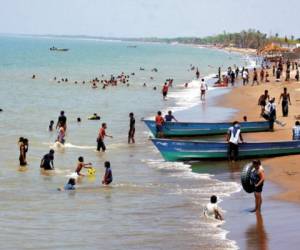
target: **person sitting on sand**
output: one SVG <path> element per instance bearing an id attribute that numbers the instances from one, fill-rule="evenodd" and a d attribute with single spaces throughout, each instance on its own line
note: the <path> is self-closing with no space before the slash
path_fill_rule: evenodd
<path id="1" fill-rule="evenodd" d="M 243 144 L 243 139 L 239 123 L 238 121 L 234 121 L 232 126 L 228 129 L 227 137 L 228 147 L 228 159 L 231 161 L 235 161 L 238 159 L 239 149 L 239 143 L 242 142 Z"/>
<path id="2" fill-rule="evenodd" d="M 108 161 L 107 160 L 104 164 L 105 169 L 105 173 L 102 180 L 102 184 L 107 185 L 109 185 L 113 180 L 112 172 L 110 166 L 110 162 Z"/>
<path id="3" fill-rule="evenodd" d="M 91 168 L 92 163 L 84 163 L 84 159 L 81 155 L 78 159 L 78 162 L 77 167 L 75 171 L 76 172 L 78 176 L 85 176 L 85 175 L 80 173 L 82 169 L 82 168 L 86 168 L 91 169 L 92 167 Z"/>
<path id="4" fill-rule="evenodd" d="M 287 89 L 285 86 L 284 89 L 283 93 L 281 93 L 278 104 L 279 104 L 282 99 L 281 105 L 282 103 L 282 113 L 283 117 L 287 117 L 288 115 L 288 106 L 291 105 L 290 95 L 287 91 Z"/>
<path id="5" fill-rule="evenodd" d="M 259 212 L 260 214 L 262 202 L 262 197 L 261 195 L 263 188 L 265 177 L 264 170 L 261 164 L 260 160 L 254 160 L 253 163 L 254 171 L 252 171 L 250 178 L 252 183 L 254 184 L 254 188 L 255 204 L 255 208 L 250 212 Z"/>
<path id="6" fill-rule="evenodd" d="M 296 121 L 292 131 L 293 133 L 293 140 L 300 140 L 300 122 L 298 121 Z"/>
<path id="7" fill-rule="evenodd" d="M 206 204 L 206 206 L 204 208 L 204 214 L 206 217 L 213 218 L 219 220 L 224 220 L 224 219 L 217 204 L 217 197 L 214 195 L 210 197 L 210 203 Z"/>
<path id="8" fill-rule="evenodd" d="M 54 170 L 54 162 L 53 164 L 54 158 L 54 151 L 55 150 L 51 149 L 48 154 L 44 155 L 42 159 L 40 164 L 40 168 L 44 169 L 45 170 Z"/>
<path id="9" fill-rule="evenodd" d="M 172 120 L 176 121 L 177 122 L 179 121 L 173 116 L 175 115 L 173 115 L 171 110 L 169 110 L 167 115 L 165 115 L 165 121 L 168 122 L 172 122 Z"/>
<path id="10" fill-rule="evenodd" d="M 100 120 L 100 116 L 97 115 L 97 113 L 94 113 L 93 115 L 88 118 L 88 120 Z"/>

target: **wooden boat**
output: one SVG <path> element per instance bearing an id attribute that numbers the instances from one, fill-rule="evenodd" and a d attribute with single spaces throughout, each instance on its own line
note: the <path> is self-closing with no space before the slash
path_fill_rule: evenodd
<path id="1" fill-rule="evenodd" d="M 192 136 L 213 135 L 222 134 L 226 134 L 230 126 L 232 126 L 232 123 L 224 122 L 226 123 L 204 123 L 182 122 L 165 122 L 163 129 L 163 133 L 165 137 L 169 137 Z M 268 121 L 258 121 L 254 122 L 240 122 L 242 132 L 261 132 L 270 130 L 270 125 Z M 156 123 L 152 120 L 143 120 L 154 136 L 156 135 Z"/>
<path id="2" fill-rule="evenodd" d="M 166 161 L 189 161 L 194 160 L 217 159 L 228 159 L 227 154 L 228 146 L 227 142 L 192 141 L 177 140 L 161 139 L 151 139 Z M 289 155 L 296 154 L 300 154 L 300 140 L 296 140 L 292 141 L 285 141 L 263 142 L 251 142 L 243 143 L 239 145 L 239 158 L 256 158 L 269 157 Z"/>

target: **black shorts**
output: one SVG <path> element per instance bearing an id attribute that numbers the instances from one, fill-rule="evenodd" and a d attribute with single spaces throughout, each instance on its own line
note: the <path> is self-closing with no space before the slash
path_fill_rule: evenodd
<path id="1" fill-rule="evenodd" d="M 261 193 L 263 189 L 263 184 L 257 187 L 254 187 L 254 192 L 257 193 Z"/>
<path id="2" fill-rule="evenodd" d="M 163 92 L 163 96 L 166 97 L 167 96 L 167 92 Z"/>

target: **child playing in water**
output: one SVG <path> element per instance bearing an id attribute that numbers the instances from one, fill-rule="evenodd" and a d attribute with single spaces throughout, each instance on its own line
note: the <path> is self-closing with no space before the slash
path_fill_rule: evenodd
<path id="1" fill-rule="evenodd" d="M 204 209 L 204 215 L 207 217 L 213 218 L 219 220 L 224 220 L 219 208 L 218 209 L 217 201 L 217 197 L 214 195 L 213 194 L 210 198 L 210 203 L 207 204 Z"/>
<path id="2" fill-rule="evenodd" d="M 67 190 L 75 190 L 76 188 L 75 189 L 76 181 L 74 178 L 70 178 L 68 182 L 64 187 L 65 192 Z"/>
<path id="3" fill-rule="evenodd" d="M 93 168 L 90 166 L 93 164 L 89 163 L 86 164 L 84 163 L 84 159 L 81 155 L 78 159 L 78 162 L 77 167 L 75 171 L 78 175 L 79 176 L 85 176 L 85 175 L 80 173 L 80 172 L 82 169 L 83 168 L 91 168 L 89 169 Z"/>
<path id="4" fill-rule="evenodd" d="M 103 177 L 102 184 L 107 185 L 109 185 L 112 181 L 113 180 L 112 173 L 110 166 L 110 162 L 108 161 L 107 160 L 104 164 L 105 169 L 106 167 L 105 173 Z"/>
<path id="5" fill-rule="evenodd" d="M 55 121 L 51 120 L 49 126 L 49 131 L 53 131 L 53 128 L 54 122 Z"/>

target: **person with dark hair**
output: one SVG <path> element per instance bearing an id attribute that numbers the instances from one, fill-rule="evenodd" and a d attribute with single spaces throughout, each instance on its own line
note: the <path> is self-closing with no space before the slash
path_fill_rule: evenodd
<path id="1" fill-rule="evenodd" d="M 220 211 L 220 210 L 217 205 L 217 196 L 213 195 L 210 198 L 210 203 L 206 204 L 205 208 L 204 209 L 204 215 L 207 217 L 213 218 L 219 220 L 224 220 L 224 219 Z"/>
<path id="2" fill-rule="evenodd" d="M 62 112 L 61 110 L 60 115 L 58 118 L 57 124 L 56 125 L 56 129 L 60 127 L 63 127 L 65 132 L 67 127 L 66 121 L 67 123 L 67 119 L 63 110 Z"/>
<path id="3" fill-rule="evenodd" d="M 169 86 L 167 82 L 165 82 L 163 87 L 162 90 L 163 98 L 165 101 L 168 93 Z"/>
<path id="4" fill-rule="evenodd" d="M 283 93 L 281 93 L 278 104 L 279 104 L 282 98 L 281 106 L 282 104 L 282 113 L 283 117 L 287 117 L 288 115 L 288 105 L 291 105 L 291 102 L 289 92 L 288 94 L 287 89 L 285 86 L 284 89 Z"/>
<path id="5" fill-rule="evenodd" d="M 28 150 L 28 140 L 26 139 L 22 137 L 20 137 L 18 142 L 19 146 L 19 149 L 20 153 L 19 158 L 20 166 L 26 166 L 27 164 L 26 158 L 26 154 Z M 26 140 L 27 140 L 27 147 L 26 144 Z"/>
<path id="6" fill-rule="evenodd" d="M 107 185 L 109 185 L 113 180 L 112 172 L 110 166 L 110 162 L 108 161 L 107 160 L 104 164 L 105 169 L 105 173 L 102 180 L 102 184 Z"/>
<path id="7" fill-rule="evenodd" d="M 169 110 L 167 115 L 165 115 L 165 121 L 168 122 L 172 122 L 173 119 L 175 121 L 178 122 L 177 120 L 172 113 L 172 112 L 173 111 Z"/>
<path id="8" fill-rule="evenodd" d="M 250 178 L 250 179 L 254 186 L 255 205 L 255 208 L 250 212 L 259 212 L 260 214 L 262 202 L 262 197 L 261 195 L 263 188 L 265 177 L 264 170 L 261 164 L 261 161 L 259 160 L 255 160 L 252 162 L 254 169 L 251 173 Z"/>
<path id="9" fill-rule="evenodd" d="M 78 159 L 78 162 L 77 167 L 75 171 L 76 172 L 78 176 L 85 176 L 85 175 L 80 173 L 82 169 L 82 168 L 86 168 L 91 169 L 92 167 L 91 168 L 92 163 L 84 163 L 84 159 L 81 155 Z"/>
<path id="10" fill-rule="evenodd" d="M 156 117 L 155 116 L 156 130 L 156 137 L 163 137 L 163 127 L 164 121 L 165 123 L 163 116 L 162 118 L 162 114 L 161 111 L 158 111 Z"/>
<path id="11" fill-rule="evenodd" d="M 40 168 L 43 168 L 45 170 L 54 170 L 54 162 L 53 164 L 54 158 L 54 151 L 55 150 L 51 149 L 48 154 L 44 155 L 42 159 L 40 164 Z"/>
<path id="12" fill-rule="evenodd" d="M 243 116 L 243 121 L 246 122 L 247 122 L 248 118 L 247 120 L 247 116 Z"/>
<path id="13" fill-rule="evenodd" d="M 81 118 L 79 116 L 77 119 L 78 124 L 79 123 L 81 122 Z"/>
<path id="14" fill-rule="evenodd" d="M 51 120 L 49 126 L 49 131 L 53 131 L 53 128 L 54 122 L 55 121 Z"/>
<path id="15" fill-rule="evenodd" d="M 256 68 L 254 68 L 253 71 L 253 76 L 252 87 L 256 81 L 257 85 L 259 85 L 258 78 L 258 74 Z"/>
<path id="16" fill-rule="evenodd" d="M 76 188 L 75 189 L 76 182 L 75 178 L 71 178 L 67 181 L 69 182 L 64 186 L 64 189 L 65 191 L 70 190 L 75 190 Z"/>
<path id="17" fill-rule="evenodd" d="M 201 95 L 200 96 L 200 100 L 204 101 L 205 99 L 205 94 L 208 89 L 208 87 L 204 79 L 201 79 L 200 86 Z"/>
<path id="18" fill-rule="evenodd" d="M 261 115 L 263 115 L 264 111 L 267 101 L 271 100 L 270 99 L 270 97 L 267 89 L 266 91 L 265 89 L 264 93 L 265 94 L 263 94 L 259 97 L 258 104 L 260 107 L 261 105 Z"/>
<path id="19" fill-rule="evenodd" d="M 101 151 L 100 150 L 101 147 L 103 153 L 104 151 L 105 153 L 106 147 L 104 143 L 104 138 L 107 137 L 114 138 L 110 135 L 107 135 L 106 132 L 107 127 L 106 123 L 102 123 L 102 125 L 99 131 L 97 139 L 97 151 Z"/>
<path id="20" fill-rule="evenodd" d="M 292 131 L 293 133 L 293 140 L 300 140 L 300 122 L 298 121 L 296 121 Z"/>
<path id="21" fill-rule="evenodd" d="M 135 143 L 134 134 L 135 136 L 135 122 L 134 113 L 131 112 L 129 115 L 130 120 L 129 123 L 128 141 L 128 144 L 130 144 L 130 142 Z"/>
<path id="22" fill-rule="evenodd" d="M 232 126 L 228 129 L 227 137 L 228 147 L 228 159 L 231 161 L 235 161 L 238 159 L 239 149 L 239 143 L 242 142 L 243 144 L 243 139 L 239 123 L 238 121 L 234 121 Z"/>

